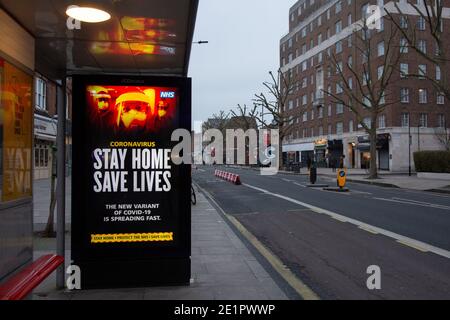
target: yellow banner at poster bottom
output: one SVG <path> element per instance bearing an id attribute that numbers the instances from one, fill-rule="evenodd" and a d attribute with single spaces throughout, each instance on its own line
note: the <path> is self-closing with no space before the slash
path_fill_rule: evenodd
<path id="1" fill-rule="evenodd" d="M 173 232 L 166 232 L 162 233 L 140 233 L 118 234 L 91 234 L 91 243 L 107 243 L 130 242 L 156 242 L 169 241 L 173 241 Z"/>

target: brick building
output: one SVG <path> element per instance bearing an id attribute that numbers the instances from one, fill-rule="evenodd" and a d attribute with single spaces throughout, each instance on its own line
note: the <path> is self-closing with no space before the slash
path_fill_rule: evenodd
<path id="1" fill-rule="evenodd" d="M 57 88 L 58 84 L 36 73 L 34 80 L 35 91 L 34 133 L 34 179 L 47 179 L 51 177 L 51 172 L 53 160 L 52 153 L 52 147 L 56 145 L 56 140 L 58 120 L 57 113 Z M 69 80 L 67 84 L 66 95 L 66 132 L 67 158 L 70 162 L 71 156 L 71 84 Z M 66 172 L 70 173 L 70 169 Z"/>
<path id="2" fill-rule="evenodd" d="M 332 55 L 342 67 L 347 81 L 353 85 L 353 90 L 358 90 L 356 77 L 346 68 L 350 64 L 355 69 L 359 68 L 364 62 L 355 32 L 355 25 L 361 22 L 362 17 L 368 5 L 377 5 L 388 9 L 393 8 L 393 2 L 358 0 L 300 0 L 289 9 L 289 33 L 280 40 L 280 58 L 281 70 L 293 79 L 294 85 L 293 93 L 289 98 L 286 113 L 293 116 L 296 123 L 295 128 L 283 142 L 283 150 L 284 162 L 306 162 L 308 158 L 315 157 L 319 165 L 326 166 L 333 160 L 345 154 L 345 166 L 352 168 L 364 168 L 370 156 L 368 135 L 351 110 L 338 103 L 323 91 L 339 94 L 341 77 L 335 72 L 336 64 L 331 62 Z M 439 150 L 444 148 L 438 137 L 441 132 L 447 129 L 450 117 L 450 106 L 442 94 L 435 90 L 430 80 L 410 76 L 421 74 L 437 79 L 450 70 L 441 70 L 423 58 L 411 48 L 407 47 L 401 33 L 397 33 L 391 42 L 396 44 L 395 50 L 399 50 L 400 59 L 387 90 L 386 107 L 377 119 L 377 164 L 379 169 L 400 172 L 408 171 L 409 163 L 412 153 L 418 150 Z M 434 42 L 428 30 L 429 26 L 411 9 L 406 1 L 402 0 L 397 3 L 406 16 L 394 15 L 404 28 L 415 28 L 418 45 L 428 52 L 436 50 Z M 371 63 L 376 66 L 371 72 L 376 75 L 377 71 L 385 61 L 384 57 L 390 24 L 382 8 L 379 29 L 371 31 L 375 45 Z M 444 10 L 443 29 L 448 31 L 450 37 L 450 9 Z M 369 113 L 361 112 L 365 123 L 370 122 Z M 443 0 L 445 6 L 450 8 L 450 1 Z M 410 164 L 414 168 L 413 159 Z"/>

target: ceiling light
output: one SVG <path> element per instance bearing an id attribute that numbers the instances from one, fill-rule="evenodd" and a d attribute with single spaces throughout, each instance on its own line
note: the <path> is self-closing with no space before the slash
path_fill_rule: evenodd
<path id="1" fill-rule="evenodd" d="M 98 9 L 90 7 L 69 6 L 66 11 L 66 13 L 69 17 L 73 18 L 82 22 L 93 23 L 103 22 L 108 20 L 112 17 L 108 12 Z"/>

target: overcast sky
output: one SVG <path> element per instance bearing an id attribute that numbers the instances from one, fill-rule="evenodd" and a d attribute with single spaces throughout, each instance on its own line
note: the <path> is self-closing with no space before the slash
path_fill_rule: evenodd
<path id="1" fill-rule="evenodd" d="M 193 121 L 205 120 L 213 114 L 221 110 L 227 111 L 239 104 L 251 105 L 254 94 L 263 91 L 262 82 L 269 80 L 268 70 L 276 71 L 279 67 L 279 41 L 288 31 L 288 23 L 289 9 L 297 0 L 200 0 L 194 37 L 194 41 L 207 40 L 208 44 L 193 44 L 190 63 L 189 75 L 193 80 L 193 116 Z"/>

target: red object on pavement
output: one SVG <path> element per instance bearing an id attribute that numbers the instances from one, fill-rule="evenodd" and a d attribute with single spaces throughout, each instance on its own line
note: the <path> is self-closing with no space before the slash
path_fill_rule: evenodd
<path id="1" fill-rule="evenodd" d="M 21 300 L 31 293 L 32 290 L 36 287 L 55 270 L 58 266 L 62 264 L 65 259 L 61 256 L 49 254 L 41 257 L 32 263 L 10 279 L 4 284 L 0 286 L 0 300 Z"/>
<path id="2" fill-rule="evenodd" d="M 240 178 L 238 174 L 234 174 L 232 173 L 219 170 L 215 170 L 215 176 L 217 177 L 225 180 L 231 182 L 236 185 L 241 185 L 241 183 Z"/>

